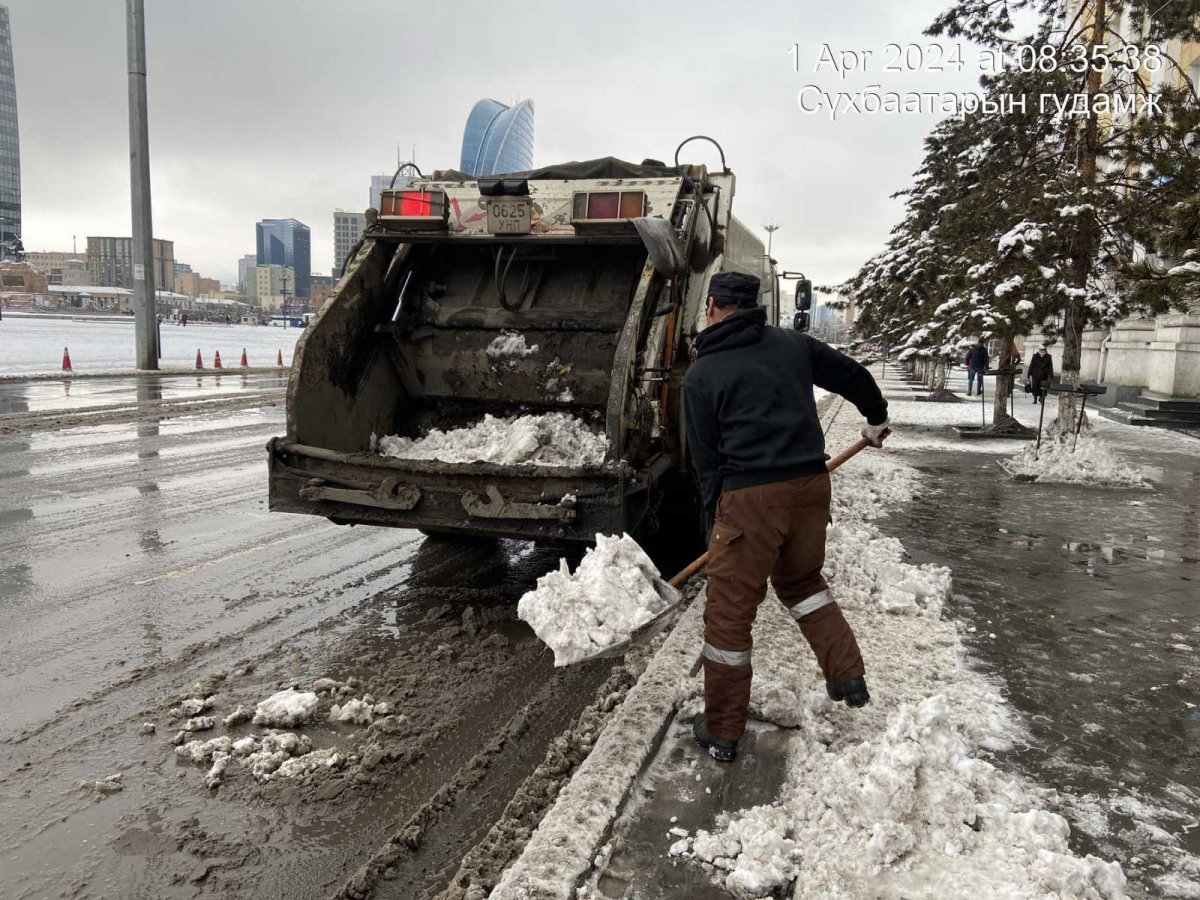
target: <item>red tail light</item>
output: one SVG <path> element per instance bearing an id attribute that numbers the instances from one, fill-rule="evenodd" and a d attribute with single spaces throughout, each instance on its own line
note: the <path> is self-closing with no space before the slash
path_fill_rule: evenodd
<path id="1" fill-rule="evenodd" d="M 381 197 L 380 217 L 423 218 L 444 218 L 446 214 L 446 194 L 440 191 L 403 190 L 401 191 L 384 191 Z"/>

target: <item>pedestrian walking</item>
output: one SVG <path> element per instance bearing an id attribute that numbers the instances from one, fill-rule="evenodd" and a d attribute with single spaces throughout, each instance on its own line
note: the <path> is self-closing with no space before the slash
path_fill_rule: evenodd
<path id="1" fill-rule="evenodd" d="M 871 373 L 857 362 L 806 334 L 766 325 L 766 310 L 758 305 L 760 279 L 740 273 L 717 273 L 710 281 L 706 310 L 707 327 L 695 339 L 696 360 L 688 370 L 683 387 L 689 453 L 695 469 L 710 530 L 704 648 L 705 712 L 692 729 L 697 742 L 719 761 L 733 761 L 747 721 L 752 675 L 752 625 L 769 581 L 815 653 L 831 699 L 859 708 L 869 702 L 864 665 L 854 634 L 822 576 L 831 491 L 823 435 L 813 395 L 814 385 L 846 397 L 867 419 L 863 437 L 878 448 L 888 433 L 887 404 Z"/>
<path id="2" fill-rule="evenodd" d="M 984 340 L 980 339 L 977 344 L 968 350 L 964 361 L 968 369 L 968 396 L 972 396 L 974 385 L 977 379 L 979 394 L 983 392 L 983 379 L 989 365 L 989 357 Z"/>
<path id="3" fill-rule="evenodd" d="M 1054 377 L 1053 361 L 1045 345 L 1041 345 L 1031 359 L 1028 369 L 1028 378 L 1034 403 L 1043 403 L 1046 392 L 1046 386 Z"/>

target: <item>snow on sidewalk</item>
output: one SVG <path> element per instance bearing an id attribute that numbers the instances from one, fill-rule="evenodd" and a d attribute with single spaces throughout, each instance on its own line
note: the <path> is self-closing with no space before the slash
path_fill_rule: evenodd
<path id="1" fill-rule="evenodd" d="M 738 897 L 783 891 L 796 898 L 941 897 L 1117 898 L 1125 896 L 1125 878 L 1119 864 L 1070 853 L 1067 820 L 1049 809 L 1053 793 L 1001 769 L 988 759 L 989 752 L 1006 748 L 1021 735 L 1019 724 L 993 685 L 970 667 L 955 624 L 940 615 L 951 584 L 948 569 L 905 564 L 901 542 L 882 536 L 871 520 L 920 488 L 914 470 L 886 454 L 865 453 L 834 476 L 834 510 L 826 569 L 833 591 L 855 627 L 867 664 L 873 704 L 858 712 L 827 702 L 809 649 L 772 596 L 764 603 L 755 632 L 755 684 L 751 703 L 753 715 L 794 729 L 785 786 L 776 802 L 723 816 L 713 829 L 663 838 L 662 851 L 706 868 L 713 880 Z M 680 697 L 688 713 L 702 708 L 702 680 L 693 678 Z M 830 446 L 849 444 L 857 431 L 849 416 L 831 431 Z"/>

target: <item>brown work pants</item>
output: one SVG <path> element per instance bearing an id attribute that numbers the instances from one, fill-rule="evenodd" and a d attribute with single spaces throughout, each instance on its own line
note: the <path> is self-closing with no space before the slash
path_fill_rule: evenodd
<path id="1" fill-rule="evenodd" d="M 722 492 L 710 540 L 703 662 L 705 677 L 706 725 L 712 736 L 736 741 L 745 732 L 751 688 L 751 633 L 758 606 L 765 597 L 768 577 L 780 600 L 790 611 L 810 645 L 826 681 L 839 682 L 865 675 L 864 665 L 853 631 L 829 593 L 822 573 L 831 493 L 829 474 L 824 473 Z"/>

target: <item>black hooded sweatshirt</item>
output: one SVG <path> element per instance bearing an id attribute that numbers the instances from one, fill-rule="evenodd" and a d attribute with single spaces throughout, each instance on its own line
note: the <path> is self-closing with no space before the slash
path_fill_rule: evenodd
<path id="1" fill-rule="evenodd" d="M 813 394 L 814 385 L 846 397 L 873 426 L 887 421 L 887 403 L 869 371 L 849 357 L 806 334 L 767 325 L 764 308 L 739 310 L 696 336 L 697 359 L 686 374 L 683 390 L 689 448 L 706 509 L 713 510 L 722 490 L 780 481 L 826 471 L 824 438 Z"/>

